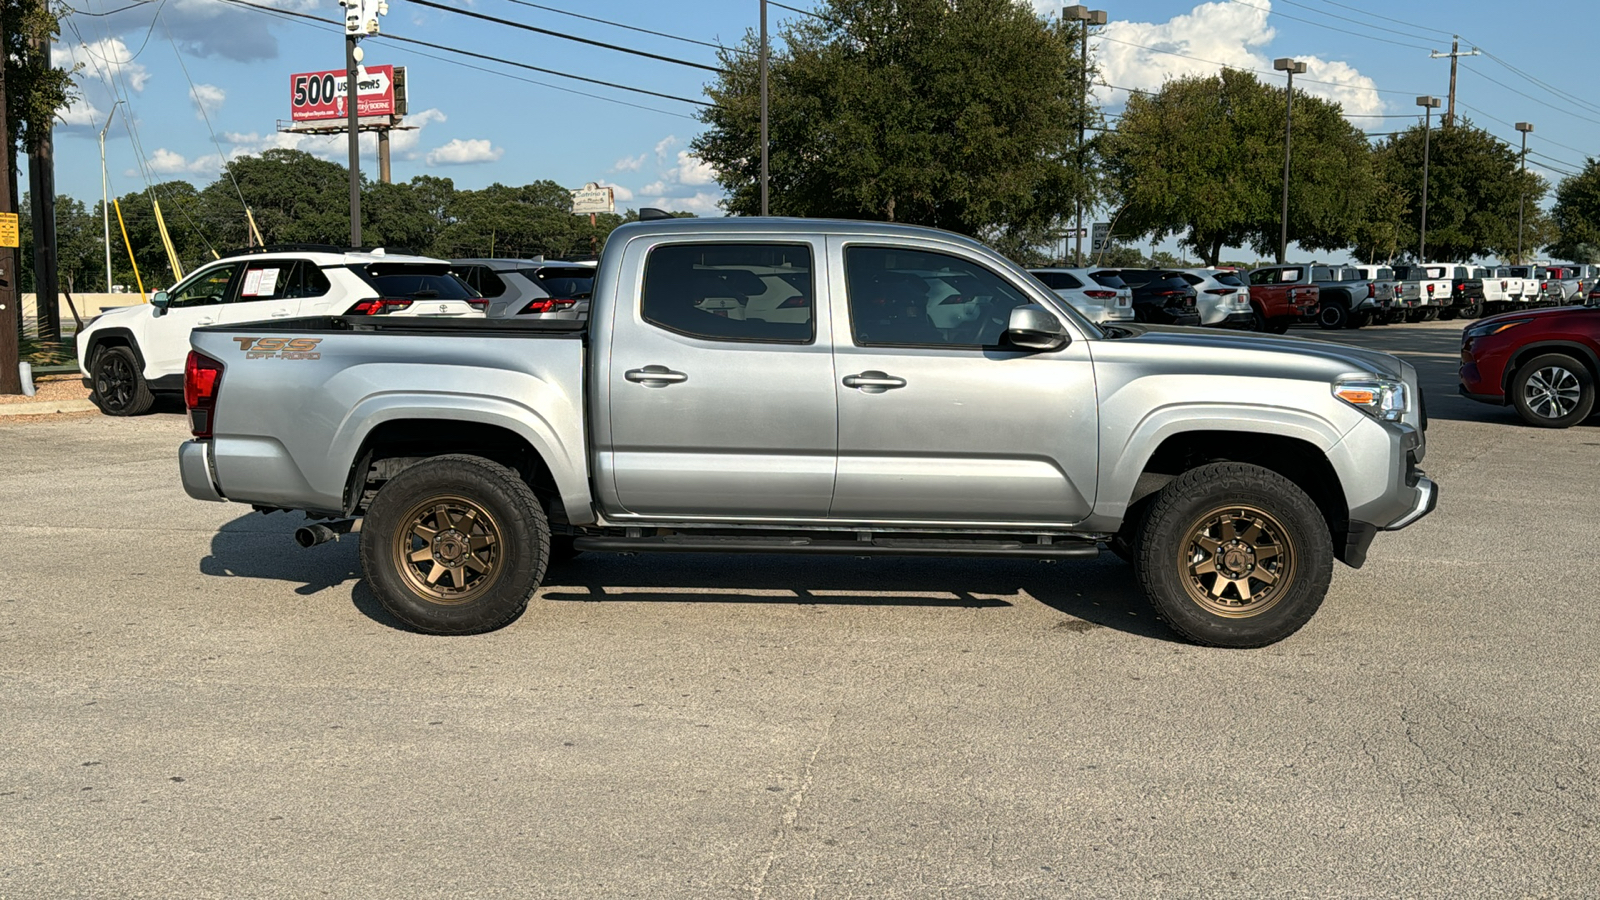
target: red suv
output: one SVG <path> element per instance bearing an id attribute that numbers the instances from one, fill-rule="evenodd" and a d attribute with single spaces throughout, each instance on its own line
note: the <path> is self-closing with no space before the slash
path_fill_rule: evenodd
<path id="1" fill-rule="evenodd" d="M 1538 427 L 1566 428 L 1584 421 L 1595 410 L 1596 384 L 1600 377 L 1600 307 L 1568 307 L 1507 313 L 1481 320 L 1463 330 L 1462 363 L 1459 371 L 1460 392 L 1468 398 L 1497 405 L 1513 404 L 1525 422 Z"/>

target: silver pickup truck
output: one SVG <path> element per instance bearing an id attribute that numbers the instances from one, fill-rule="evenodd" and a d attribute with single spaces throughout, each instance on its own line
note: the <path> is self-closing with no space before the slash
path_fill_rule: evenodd
<path id="1" fill-rule="evenodd" d="M 1390 356 L 1327 343 L 1153 326 L 1091 324 L 1022 268 L 973 240 L 937 230 L 873 223 L 731 218 L 646 221 L 619 227 L 605 244 L 587 322 L 317 318 L 194 331 L 185 387 L 195 437 L 179 450 L 182 483 L 193 498 L 307 512 L 311 520 L 296 536 L 306 546 L 357 529 L 365 578 L 385 607 L 409 626 L 436 634 L 494 630 L 520 616 L 550 566 L 582 551 L 949 555 L 1053 560 L 1094 558 L 1104 543 L 1130 563 L 1145 594 L 1175 631 L 1199 643 L 1237 647 L 1269 645 L 1301 628 L 1324 600 L 1335 559 L 1359 567 L 1376 532 L 1406 527 L 1435 508 L 1438 489 L 1421 471 L 1426 422 L 1414 368 Z"/>

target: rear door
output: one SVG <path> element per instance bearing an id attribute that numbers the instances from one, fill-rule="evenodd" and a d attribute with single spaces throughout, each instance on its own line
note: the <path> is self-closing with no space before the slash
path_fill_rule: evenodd
<path id="1" fill-rule="evenodd" d="M 825 282 L 817 275 L 824 245 L 802 239 L 721 241 L 688 235 L 680 240 L 635 241 L 624 252 L 622 297 L 636 298 L 632 305 L 615 307 L 605 379 L 609 404 L 608 428 L 597 455 L 597 478 L 611 482 L 617 505 L 633 516 L 672 519 L 824 518 L 832 498 L 837 448 L 837 413 Z M 762 292 L 760 272 L 782 271 L 799 292 L 778 311 L 746 310 L 751 291 Z"/>
<path id="2" fill-rule="evenodd" d="M 852 522 L 1041 524 L 1077 522 L 1088 515 L 1094 499 L 1098 448 L 1095 385 L 1087 340 L 1076 340 L 1060 350 L 1042 353 L 1019 350 L 1001 342 L 1011 309 L 1034 300 L 1008 279 L 981 263 L 931 242 L 922 250 L 835 237 L 827 241 L 834 308 L 839 457 L 831 517 Z"/>
<path id="3" fill-rule="evenodd" d="M 313 278 L 321 280 L 325 286 L 327 282 L 316 266 L 304 260 L 291 259 L 247 260 L 244 272 L 235 291 L 221 309 L 221 322 L 232 324 L 294 317 L 299 314 L 304 288 L 305 268 L 311 269 Z"/>

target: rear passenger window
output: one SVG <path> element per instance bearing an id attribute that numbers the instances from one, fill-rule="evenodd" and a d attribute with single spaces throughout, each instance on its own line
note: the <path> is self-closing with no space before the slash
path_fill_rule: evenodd
<path id="1" fill-rule="evenodd" d="M 811 248 L 808 244 L 719 243 L 715 244 L 668 244 L 653 248 L 646 259 L 640 303 L 642 317 L 651 324 L 687 336 L 716 341 L 810 343 L 814 337 L 814 312 L 815 296 Z"/>
<path id="2" fill-rule="evenodd" d="M 318 266 L 306 260 L 277 259 L 252 262 L 247 267 L 239 291 L 238 302 L 251 302 L 260 300 L 317 297 L 324 295 L 332 288 Z"/>

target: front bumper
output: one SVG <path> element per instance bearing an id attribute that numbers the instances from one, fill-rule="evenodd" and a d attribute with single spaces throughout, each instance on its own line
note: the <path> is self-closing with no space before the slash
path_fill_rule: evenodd
<path id="1" fill-rule="evenodd" d="M 213 502 L 222 502 L 226 500 L 216 485 L 212 463 L 212 442 L 208 440 L 191 440 L 180 445 L 179 456 L 180 475 L 185 492 L 194 499 Z"/>
<path id="2" fill-rule="evenodd" d="M 1425 475 L 1421 475 L 1419 470 L 1419 476 L 1414 489 L 1416 493 L 1411 509 L 1399 518 L 1381 528 L 1386 531 L 1393 531 L 1402 529 L 1412 524 L 1435 510 L 1438 502 L 1439 492 L 1437 484 Z"/>

